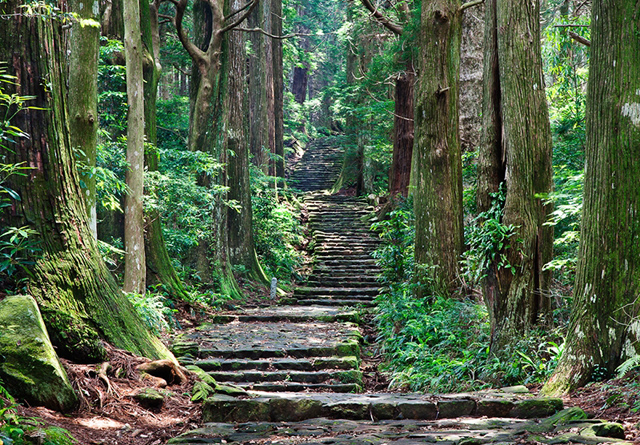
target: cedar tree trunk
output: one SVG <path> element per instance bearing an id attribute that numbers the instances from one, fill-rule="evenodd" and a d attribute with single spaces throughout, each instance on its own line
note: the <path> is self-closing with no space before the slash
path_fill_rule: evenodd
<path id="1" fill-rule="evenodd" d="M 638 296 L 640 280 L 640 219 L 638 213 L 640 206 L 640 162 L 640 59 L 638 55 L 640 51 L 640 10 L 636 0 L 613 2 L 593 1 L 591 54 L 587 96 L 586 125 L 586 164 L 581 236 L 574 293 L 574 306 L 564 353 L 555 372 L 544 388 L 545 393 L 566 393 L 588 382 L 597 367 L 612 375 L 622 360 L 637 353 L 638 327 Z"/>
<path id="2" fill-rule="evenodd" d="M 459 132 L 458 105 L 458 92 L 461 34 L 461 4 L 459 0 L 429 0 L 422 3 L 420 38 L 420 72 L 415 87 L 415 135 L 411 176 L 416 220 L 415 263 L 426 269 L 417 275 L 420 282 L 425 279 L 435 286 L 434 290 L 451 293 L 458 286 L 459 264 L 463 241 L 462 196 L 462 173 Z"/>
<path id="3" fill-rule="evenodd" d="M 503 210 L 503 223 L 516 228 L 508 247 L 496 252 L 496 259 L 490 266 L 483 284 L 483 292 L 491 323 L 491 352 L 498 355 L 504 345 L 525 334 L 536 324 L 549 321 L 550 300 L 548 294 L 550 274 L 542 268 L 552 257 L 553 233 L 552 228 L 544 225 L 551 209 L 542 196 L 552 191 L 553 184 L 551 159 L 552 147 L 549 119 L 543 78 L 540 42 L 540 16 L 539 1 L 527 2 L 511 2 L 487 0 L 485 15 L 485 44 L 482 142 L 479 153 L 478 205 L 481 212 L 494 205 L 490 196 L 504 182 L 506 190 L 506 200 Z M 498 267 L 497 260 L 504 253 L 511 267 Z"/>

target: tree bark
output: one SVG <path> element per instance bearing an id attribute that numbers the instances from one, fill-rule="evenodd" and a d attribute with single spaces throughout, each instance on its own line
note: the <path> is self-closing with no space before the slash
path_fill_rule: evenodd
<path id="1" fill-rule="evenodd" d="M 398 194 L 406 198 L 408 196 L 410 180 L 414 140 L 414 92 L 415 74 L 412 67 L 408 66 L 406 71 L 402 73 L 396 78 L 395 89 L 395 106 L 394 129 L 393 150 L 389 184 L 390 195 L 393 200 Z"/>
<path id="2" fill-rule="evenodd" d="M 463 241 L 462 198 L 462 173 L 459 132 L 458 103 L 458 90 L 461 34 L 460 0 L 433 0 L 422 3 L 420 35 L 420 71 L 415 88 L 415 139 L 411 174 L 416 220 L 415 263 L 426 268 L 417 279 L 429 282 L 436 288 L 431 290 L 452 293 L 458 284 L 459 264 Z"/>
<path id="3" fill-rule="evenodd" d="M 145 165 L 150 173 L 158 170 L 159 157 L 157 150 L 157 109 L 156 105 L 160 75 L 162 70 L 159 53 L 160 45 L 160 38 L 158 26 L 158 0 L 151 3 L 146 0 L 140 0 L 140 20 L 144 50 L 144 62 L 143 66 L 144 84 L 144 98 L 145 136 L 149 146 L 145 151 Z M 172 296 L 183 299 L 187 296 L 185 288 L 177 274 L 169 256 L 162 231 L 161 217 L 158 210 L 150 210 L 145 213 L 145 248 L 147 283 L 161 283 Z"/>
<path id="4" fill-rule="evenodd" d="M 539 2 L 505 2 L 487 0 L 485 15 L 485 84 L 483 104 L 484 126 L 480 153 L 478 198 L 479 210 L 484 211 L 494 205 L 489 193 L 497 190 L 502 182 L 506 187 L 506 200 L 503 210 L 503 223 L 516 228 L 508 247 L 496 253 L 496 259 L 505 254 L 511 268 L 499 267 L 496 260 L 491 264 L 483 284 L 483 292 L 491 323 L 491 352 L 498 355 L 504 345 L 525 334 L 538 323 L 549 322 L 550 300 L 548 296 L 550 273 L 542 268 L 552 257 L 553 233 L 552 228 L 544 225 L 551 208 L 540 196 L 551 192 L 553 186 L 551 157 L 552 147 L 549 119 L 544 86 L 540 43 Z"/>
<path id="5" fill-rule="evenodd" d="M 31 168 L 26 176 L 16 176 L 10 180 L 9 186 L 20 194 L 21 200 L 0 212 L 0 223 L 4 226 L 27 226 L 38 232 L 42 254 L 35 260 L 28 288 L 40 305 L 49 329 L 55 334 L 81 330 L 85 334 L 80 340 L 88 341 L 86 336 L 95 332 L 115 346 L 152 358 L 172 358 L 171 353 L 148 331 L 131 304 L 121 293 L 98 252 L 97 243 L 89 228 L 77 171 L 68 136 L 69 126 L 66 110 L 64 80 L 62 64 L 64 49 L 61 43 L 62 24 L 47 16 L 46 12 L 33 16 L 22 16 L 21 0 L 4 1 L 0 7 L 0 13 L 12 18 L 0 20 L 0 60 L 8 61 L 8 73 L 17 76 L 17 85 L 6 87 L 21 95 L 35 96 L 29 105 L 35 108 L 19 113 L 12 123 L 31 136 L 27 139 L 20 140 L 4 154 L 8 163 L 24 163 Z M 101 356 L 100 345 L 91 345 L 95 356 Z M 63 325 L 55 324 L 56 318 L 68 321 Z M 65 11 L 66 2 L 59 2 L 58 6 Z M 70 346 L 58 342 L 59 347 Z"/>
<path id="6" fill-rule="evenodd" d="M 628 0 L 612 3 L 599 0 L 592 3 L 592 45 L 587 93 L 586 128 L 586 163 L 581 235 L 574 294 L 574 305 L 564 353 L 555 372 L 544 388 L 545 393 L 564 394 L 588 382 L 598 367 L 610 376 L 625 357 L 637 354 L 638 326 L 638 295 L 640 279 L 640 220 L 637 215 L 640 204 L 640 190 L 637 185 L 640 173 L 640 60 L 637 56 L 640 51 L 640 12 L 636 1 Z"/>
<path id="7" fill-rule="evenodd" d="M 144 116 L 144 85 L 142 59 L 142 45 L 140 23 L 140 10 L 138 1 L 124 1 L 124 17 L 125 31 L 124 42 L 127 78 L 127 100 L 129 106 L 127 124 L 127 161 L 126 182 L 129 190 L 125 198 L 125 234 L 124 238 L 125 252 L 124 291 L 142 294 L 146 292 L 146 270 L 144 232 L 143 199 L 144 187 L 144 131 L 145 127 Z"/>
<path id="8" fill-rule="evenodd" d="M 269 108 L 269 102 L 273 97 L 273 84 L 269 82 L 269 66 L 272 62 L 268 39 L 262 33 L 252 32 L 249 37 L 252 52 L 249 56 L 249 101 L 250 105 L 249 124 L 250 133 L 249 142 L 253 163 L 267 174 L 269 171 L 269 150 L 270 121 Z M 249 28 L 260 28 L 265 27 L 267 21 L 265 4 L 270 5 L 270 0 L 261 0 L 261 5 L 255 9 L 248 19 Z"/>
<path id="9" fill-rule="evenodd" d="M 69 61 L 69 90 L 68 95 L 70 122 L 70 135 L 71 147 L 83 164 L 80 176 L 84 188 L 83 193 L 89 219 L 89 225 L 93 234 L 97 239 L 96 185 L 96 181 L 93 171 L 96 165 L 97 135 L 98 126 L 97 103 L 97 84 L 100 29 L 99 16 L 99 0 L 85 1 L 71 0 L 69 4 L 71 11 L 78 14 L 78 20 L 73 22 L 69 42 L 70 46 Z"/>
<path id="10" fill-rule="evenodd" d="M 240 206 L 239 210 L 227 210 L 227 228 L 226 233 L 228 237 L 231 264 L 241 266 L 244 270 L 243 277 L 264 285 L 270 282 L 266 276 L 258 260 L 253 235 L 251 193 L 249 167 L 249 148 L 247 142 L 245 120 L 246 111 L 245 104 L 246 55 L 245 46 L 245 34 L 241 32 L 231 32 L 226 34 L 223 47 L 222 76 L 219 100 L 223 110 L 220 117 L 226 121 L 224 125 L 228 130 L 225 142 L 227 151 L 234 153 L 228 160 L 228 182 L 229 188 L 228 199 L 237 201 Z M 244 4 L 244 0 L 227 0 L 228 11 L 240 9 Z"/>
<path id="11" fill-rule="evenodd" d="M 284 130 L 284 78 L 283 55 L 283 44 L 281 39 L 275 39 L 272 41 L 273 47 L 273 73 L 274 85 L 273 83 L 274 95 L 275 139 L 274 143 L 276 159 L 275 174 L 278 177 L 283 178 L 285 174 Z M 282 0 L 272 0 L 272 34 L 276 36 L 281 36 L 283 31 L 282 20 Z"/>

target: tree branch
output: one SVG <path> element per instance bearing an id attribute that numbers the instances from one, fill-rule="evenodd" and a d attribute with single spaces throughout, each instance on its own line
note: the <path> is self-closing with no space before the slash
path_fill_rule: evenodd
<path id="1" fill-rule="evenodd" d="M 219 31 L 220 35 L 239 26 L 250 14 L 255 8 L 258 4 L 260 0 L 253 0 L 248 9 L 237 19 L 232 23 L 226 26 Z"/>
<path id="2" fill-rule="evenodd" d="M 401 26 L 394 23 L 387 17 L 383 14 L 375 7 L 373 5 L 370 0 L 360 0 L 362 4 L 366 9 L 370 11 L 372 17 L 379 23 L 397 35 L 402 35 L 403 29 Z"/>
<path id="3" fill-rule="evenodd" d="M 579 43 L 580 43 L 588 47 L 590 47 L 591 43 L 590 40 L 587 39 L 573 32 L 569 32 L 569 36 L 574 40 Z"/>
<path id="4" fill-rule="evenodd" d="M 590 25 L 571 24 L 560 24 L 558 25 L 554 25 L 555 28 L 578 28 L 589 27 Z"/>
<path id="5" fill-rule="evenodd" d="M 468 8 L 476 6 L 481 4 L 484 3 L 484 0 L 473 0 L 466 3 L 462 4 L 459 10 L 461 12 Z"/>
<path id="6" fill-rule="evenodd" d="M 204 52 L 197 47 L 188 37 L 183 27 L 184 14 L 187 6 L 187 0 L 168 0 L 175 5 L 176 11 L 174 22 L 179 39 L 186 51 L 187 51 L 194 61 L 201 63 L 207 61 Z"/>
<path id="7" fill-rule="evenodd" d="M 238 10 L 235 11 L 230 13 L 229 15 L 225 17 L 225 20 L 229 20 L 230 19 L 234 16 L 243 11 L 252 5 L 253 2 L 248 2 L 247 4 Z"/>
<path id="8" fill-rule="evenodd" d="M 248 28 L 237 27 L 233 28 L 234 31 L 251 32 L 257 32 L 271 38 L 280 40 L 287 39 L 295 37 L 307 37 L 314 36 L 314 34 L 296 33 L 278 36 L 271 34 L 261 28 Z"/>

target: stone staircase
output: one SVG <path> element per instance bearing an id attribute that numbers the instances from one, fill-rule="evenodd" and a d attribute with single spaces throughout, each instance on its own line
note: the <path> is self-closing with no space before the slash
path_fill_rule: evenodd
<path id="1" fill-rule="evenodd" d="M 167 442 L 174 444 L 224 443 L 231 444 L 403 444 L 434 443 L 455 445 L 485 443 L 573 443 L 586 437 L 581 428 L 598 428 L 598 421 L 587 422 L 547 419 L 543 438 L 539 418 L 551 415 L 563 409 L 562 399 L 532 397 L 524 387 L 464 394 L 432 395 L 389 393 L 363 394 L 363 375 L 360 369 L 363 339 L 359 327 L 362 312 L 374 306 L 378 288 L 376 277 L 378 269 L 370 254 L 379 244 L 378 237 L 370 232 L 372 209 L 360 198 L 328 194 L 340 170 L 340 151 L 320 141 L 311 145 L 289 180 L 301 191 L 309 217 L 314 259 L 312 271 L 306 283 L 295 290 L 292 296 L 277 305 L 219 314 L 209 323 L 175 338 L 172 350 L 183 365 L 196 365 L 217 380 L 219 391 L 202 403 L 202 428 L 188 432 Z M 598 437 L 590 433 L 585 443 L 613 443 L 615 439 Z M 569 442 L 552 442 L 566 430 L 572 431 Z M 540 435 L 530 442 L 525 440 L 534 434 Z"/>
<path id="2" fill-rule="evenodd" d="M 306 284 L 297 288 L 293 294 L 279 305 L 219 315 L 211 323 L 183 336 L 174 345 L 174 351 L 182 363 L 195 365 L 207 372 L 221 384 L 232 385 L 248 390 L 274 392 L 324 391 L 338 393 L 355 393 L 363 390 L 363 377 L 360 367 L 361 334 L 356 324 L 360 318 L 360 311 L 373 305 L 378 289 L 376 278 L 378 269 L 370 253 L 379 245 L 378 237 L 370 232 L 372 210 L 362 198 L 329 195 L 325 190 L 332 187 L 340 171 L 341 160 L 337 149 L 322 143 L 314 143 L 308 150 L 293 175 L 292 180 L 303 195 L 311 230 L 314 261 L 312 272 Z"/>

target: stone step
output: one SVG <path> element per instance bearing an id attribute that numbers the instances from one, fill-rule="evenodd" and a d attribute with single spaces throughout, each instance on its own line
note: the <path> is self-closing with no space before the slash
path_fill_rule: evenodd
<path id="1" fill-rule="evenodd" d="M 250 323 L 235 322 L 226 324 L 207 324 L 194 331 L 179 336 L 175 339 L 172 350 L 181 363 L 192 364 L 197 358 L 251 359 L 295 357 L 294 358 L 310 357 L 359 356 L 362 337 L 356 325 L 349 323 L 304 322 L 260 322 Z"/>
<path id="2" fill-rule="evenodd" d="M 297 307 L 285 306 L 271 306 L 243 310 L 241 313 L 236 313 L 220 314 L 216 315 L 212 321 L 219 324 L 237 322 L 278 322 L 282 321 L 299 322 L 309 322 L 313 321 L 330 322 L 348 322 L 357 323 L 361 320 L 357 311 L 346 311 L 337 309 L 318 306 Z"/>
<path id="3" fill-rule="evenodd" d="M 318 391 L 336 393 L 357 393 L 362 392 L 362 386 L 356 383 L 316 383 L 276 382 L 250 383 L 237 383 L 229 382 L 229 383 L 247 390 L 270 392 L 278 393 L 279 392 L 306 392 L 311 391 L 316 392 Z"/>
<path id="4" fill-rule="evenodd" d="M 313 444 L 350 445 L 358 444 L 377 445 L 390 444 L 411 445 L 436 443 L 440 445 L 484 444 L 537 444 L 544 443 L 607 444 L 632 445 L 632 441 L 623 440 L 624 428 L 622 424 L 609 422 L 594 418 L 586 418 L 586 413 L 579 408 L 571 407 L 543 419 L 476 417 L 443 418 L 436 420 L 397 419 L 381 420 L 372 415 L 366 420 L 334 419 L 319 417 L 298 421 L 290 421 L 275 413 L 270 422 L 210 423 L 168 441 L 167 445 L 191 445 L 207 443 L 221 443 L 230 445 L 251 444 L 269 444 L 290 445 Z M 282 404 L 289 408 L 289 403 L 277 402 Z"/>
<path id="5" fill-rule="evenodd" d="M 291 370 L 275 371 L 245 370 L 238 371 L 210 371 L 207 373 L 219 382 L 242 383 L 261 383 L 288 382 L 308 384 L 332 383 L 353 383 L 362 385 L 362 373 L 358 370 L 337 370 L 309 371 L 295 371 Z"/>
<path id="6" fill-rule="evenodd" d="M 373 307 L 376 305 L 373 299 L 369 300 L 365 299 L 339 298 L 321 298 L 310 298 L 300 299 L 296 300 L 293 304 L 304 305 L 321 305 L 337 307 Z"/>
<path id="7" fill-rule="evenodd" d="M 280 358 L 259 360 L 239 359 L 214 359 L 198 360 L 192 363 L 206 371 L 225 371 L 248 370 L 281 370 L 314 371 L 331 369 L 348 370 L 355 370 L 359 369 L 359 359 L 355 356 L 333 356 L 329 357 L 295 358 L 280 359 Z"/>
<path id="8" fill-rule="evenodd" d="M 294 290 L 294 296 L 308 296 L 312 295 L 335 296 L 348 296 L 352 297 L 361 296 L 376 296 L 379 292 L 379 287 L 366 287 L 362 288 L 350 287 L 299 287 Z"/>
<path id="9" fill-rule="evenodd" d="M 346 277 L 325 277 L 323 278 L 310 280 L 305 283 L 306 286 L 315 287 L 324 287 L 329 286 L 334 287 L 357 288 L 364 288 L 371 287 L 378 284 L 378 283 L 375 277 L 367 278 L 357 278 L 345 279 Z"/>
<path id="10" fill-rule="evenodd" d="M 553 414 L 563 409 L 563 401 L 559 398 L 524 398 L 494 393 L 441 396 L 408 394 L 349 394 L 309 393 L 305 394 L 265 392 L 249 392 L 256 398 L 240 399 L 224 395 L 216 395 L 203 402 L 203 422 L 294 421 L 323 417 L 338 419 L 365 420 L 378 419 L 406 419 L 429 420 L 475 416 L 526 418 L 545 417 Z"/>

